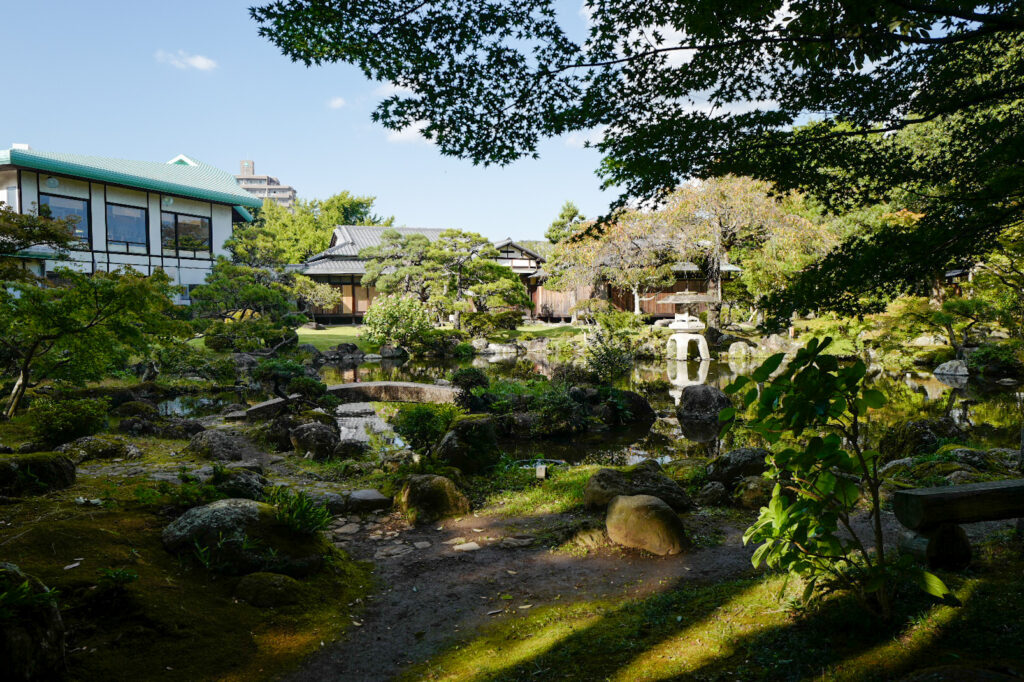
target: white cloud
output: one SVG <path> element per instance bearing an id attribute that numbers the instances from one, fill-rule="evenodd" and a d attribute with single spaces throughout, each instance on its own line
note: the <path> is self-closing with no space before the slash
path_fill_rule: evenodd
<path id="1" fill-rule="evenodd" d="M 583 148 L 597 144 L 603 140 L 605 131 L 608 126 L 600 126 L 590 130 L 573 132 L 567 135 L 564 139 L 566 146 L 577 148 Z"/>
<path id="2" fill-rule="evenodd" d="M 333 109 L 340 109 L 344 107 L 346 103 L 345 99 L 339 96 L 337 96 L 330 99 L 327 104 L 328 108 Z"/>
<path id="3" fill-rule="evenodd" d="M 181 50 L 174 52 L 170 52 L 163 50 L 159 50 L 154 54 L 155 58 L 158 62 L 168 64 L 180 69 L 196 69 L 202 71 L 209 71 L 217 68 L 217 62 L 212 59 L 202 55 L 193 55 Z"/>
<path id="4" fill-rule="evenodd" d="M 424 142 L 429 143 L 430 141 L 423 137 L 422 132 L 427 125 L 426 121 L 419 121 L 398 131 L 391 130 L 387 134 L 387 141 L 395 143 Z"/>
<path id="5" fill-rule="evenodd" d="M 409 87 L 399 85 L 392 83 L 384 83 L 377 87 L 373 92 L 374 95 L 382 97 L 389 97 L 397 94 L 404 95 L 410 95 L 415 92 Z"/>

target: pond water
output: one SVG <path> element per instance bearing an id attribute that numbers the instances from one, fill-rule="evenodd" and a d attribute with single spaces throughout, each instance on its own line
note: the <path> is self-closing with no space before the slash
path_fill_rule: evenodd
<path id="1" fill-rule="evenodd" d="M 230 391 L 211 394 L 186 394 L 163 400 L 157 403 L 157 409 L 162 416 L 169 417 L 180 417 L 196 418 L 218 414 L 231 404 L 242 404 L 261 399 L 264 396 L 259 396 L 243 391 Z"/>
<path id="2" fill-rule="evenodd" d="M 674 417 L 674 406 L 685 386 L 702 383 L 724 389 L 733 379 L 757 367 L 714 361 L 670 361 L 638 363 L 620 383 L 620 388 L 633 389 L 658 378 L 668 383 L 665 388 L 647 395 L 660 418 L 649 428 L 621 427 L 560 439 L 505 440 L 501 447 L 515 459 L 549 458 L 574 462 L 629 464 L 651 457 L 663 460 L 697 456 L 706 457 L 737 447 L 759 444 L 756 436 L 737 426 L 720 441 L 715 434 L 684 432 Z M 888 396 L 889 404 L 872 414 L 873 419 L 865 429 L 869 442 L 875 442 L 894 424 L 909 420 L 949 416 L 970 435 L 971 443 L 980 447 L 1018 447 L 1024 407 L 1024 389 L 974 381 L 958 388 L 942 382 L 930 373 L 889 373 L 874 367 L 868 383 Z M 489 369 L 499 375 L 510 373 L 521 359 L 511 356 L 491 356 L 462 361 L 415 360 L 366 363 L 351 367 L 323 366 L 319 375 L 328 384 L 382 380 L 432 383 L 460 367 L 475 366 Z M 545 356 L 526 356 L 536 372 L 549 375 L 553 366 Z"/>

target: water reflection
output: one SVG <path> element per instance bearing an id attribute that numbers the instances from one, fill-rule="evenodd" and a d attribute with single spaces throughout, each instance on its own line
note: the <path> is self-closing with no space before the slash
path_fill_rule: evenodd
<path id="1" fill-rule="evenodd" d="M 715 426 L 699 429 L 690 425 L 680 426 L 673 413 L 684 387 L 702 383 L 723 389 L 739 375 L 749 373 L 756 366 L 733 362 L 672 360 L 638 363 L 618 387 L 636 390 L 655 379 L 669 383 L 665 389 L 645 393 L 660 416 L 650 428 L 614 428 L 565 439 L 519 439 L 502 444 L 508 453 L 516 459 L 549 458 L 574 462 L 631 463 L 650 456 L 661 460 L 685 457 L 706 457 L 736 447 L 760 444 L 756 436 L 744 430 L 740 423 L 721 439 Z M 888 373 L 880 369 L 869 378 L 867 383 L 889 396 L 887 406 L 872 413 L 872 422 L 864 426 L 869 438 L 876 438 L 901 421 L 947 416 L 980 438 L 979 445 L 1011 446 L 1018 437 L 1024 409 L 1024 394 L 1018 389 L 973 382 L 963 387 L 949 386 L 929 373 Z M 546 355 L 477 357 L 471 360 L 388 360 L 351 366 L 324 365 L 319 374 L 327 384 L 383 380 L 432 383 L 460 367 L 480 366 L 499 376 L 510 374 L 518 363 L 530 362 L 535 372 L 549 376 L 554 364 Z"/>

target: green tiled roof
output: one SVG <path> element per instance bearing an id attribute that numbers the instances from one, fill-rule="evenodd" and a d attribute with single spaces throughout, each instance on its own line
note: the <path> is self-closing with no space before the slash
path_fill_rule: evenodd
<path id="1" fill-rule="evenodd" d="M 92 156 L 18 149 L 0 150 L 0 166 L 9 165 L 50 173 L 128 186 L 158 192 L 231 205 L 237 207 L 261 207 L 263 201 L 241 188 L 233 175 L 210 165 L 190 159 L 186 161 L 180 157 L 171 163 L 126 160 Z"/>

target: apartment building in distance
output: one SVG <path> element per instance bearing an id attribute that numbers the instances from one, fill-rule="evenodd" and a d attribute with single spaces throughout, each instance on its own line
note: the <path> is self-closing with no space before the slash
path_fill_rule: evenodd
<path id="1" fill-rule="evenodd" d="M 297 192 L 293 187 L 281 184 L 278 178 L 266 175 L 255 175 L 254 160 L 241 160 L 240 165 L 240 174 L 236 176 L 239 185 L 248 192 L 262 199 L 268 199 L 284 207 L 291 207 L 296 200 Z"/>

